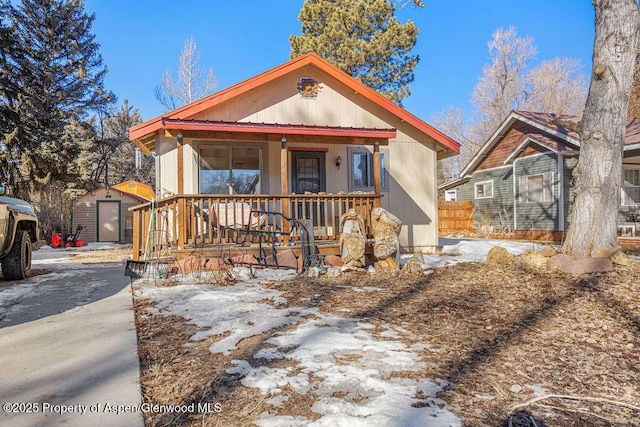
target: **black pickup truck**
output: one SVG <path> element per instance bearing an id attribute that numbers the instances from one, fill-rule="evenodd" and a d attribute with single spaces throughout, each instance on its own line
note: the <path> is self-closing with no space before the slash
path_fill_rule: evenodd
<path id="1" fill-rule="evenodd" d="M 38 220 L 31 205 L 26 201 L 5 196 L 6 190 L 4 185 L 0 185 L 0 260 L 2 273 L 4 280 L 20 280 L 29 276 L 31 268 L 31 260 L 33 245 L 37 244 L 39 236 Z"/>

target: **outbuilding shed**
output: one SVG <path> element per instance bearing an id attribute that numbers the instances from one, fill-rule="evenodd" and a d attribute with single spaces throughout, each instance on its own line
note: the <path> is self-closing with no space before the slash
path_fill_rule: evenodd
<path id="1" fill-rule="evenodd" d="M 128 208 L 150 201 L 147 197 L 154 194 L 152 188 L 145 184 L 133 181 L 127 181 L 113 186 L 100 188 L 77 198 L 73 205 L 72 230 L 76 230 L 80 224 L 85 227 L 78 238 L 87 243 L 98 242 L 110 242 L 131 243 L 133 231 L 133 215 Z M 130 192 L 124 190 L 129 188 L 133 190 Z"/>

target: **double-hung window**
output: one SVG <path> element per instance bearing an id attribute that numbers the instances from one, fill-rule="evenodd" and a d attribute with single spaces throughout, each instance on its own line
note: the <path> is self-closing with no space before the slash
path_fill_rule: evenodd
<path id="1" fill-rule="evenodd" d="M 640 205 L 640 169 L 625 169 L 623 172 L 622 199 L 621 202 L 622 206 L 635 206 Z"/>
<path id="2" fill-rule="evenodd" d="M 374 168 L 373 153 L 365 148 L 349 148 L 348 152 L 349 158 L 349 191 L 374 191 L 374 177 L 373 179 Z M 380 173 L 381 189 L 388 190 L 388 179 L 385 166 L 388 159 L 388 154 L 382 151 L 380 153 Z"/>
<path id="3" fill-rule="evenodd" d="M 484 181 L 475 183 L 474 187 L 474 191 L 475 199 L 485 199 L 493 197 L 493 181 L 491 180 L 489 181 Z"/>
<path id="4" fill-rule="evenodd" d="M 553 201 L 553 173 L 549 172 L 541 174 L 522 176 L 519 179 L 519 199 L 520 203 L 541 203 Z"/>

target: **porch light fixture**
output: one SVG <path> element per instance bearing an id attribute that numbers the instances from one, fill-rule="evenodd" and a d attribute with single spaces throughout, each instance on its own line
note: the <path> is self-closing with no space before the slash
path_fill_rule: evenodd
<path id="1" fill-rule="evenodd" d="M 337 156 L 339 157 L 336 157 L 335 162 L 336 167 L 339 169 L 342 162 L 342 160 L 341 156 Z"/>
<path id="2" fill-rule="evenodd" d="M 287 141 L 286 137 L 283 136 L 281 140 L 281 142 L 284 148 L 284 144 L 285 145 Z"/>

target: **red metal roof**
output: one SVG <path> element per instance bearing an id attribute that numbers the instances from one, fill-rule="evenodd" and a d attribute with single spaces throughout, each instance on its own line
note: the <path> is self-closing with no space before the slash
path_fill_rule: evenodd
<path id="1" fill-rule="evenodd" d="M 307 53 L 272 69 L 211 95 L 143 123 L 130 128 L 130 139 L 135 143 L 142 145 L 139 140 L 151 137 L 165 126 L 164 122 L 168 119 L 179 120 L 188 119 L 223 102 L 240 95 L 294 71 L 309 65 L 313 65 L 331 76 L 357 93 L 433 139 L 444 148 L 456 154 L 460 152 L 460 144 L 375 91 L 334 66 L 314 53 Z"/>

